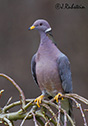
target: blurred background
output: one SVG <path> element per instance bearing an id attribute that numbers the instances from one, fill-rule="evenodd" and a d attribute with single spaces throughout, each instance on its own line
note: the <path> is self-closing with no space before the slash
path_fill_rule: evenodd
<path id="1" fill-rule="evenodd" d="M 68 0 L 64 1 L 65 0 L 35 0 L 0 0 L 0 72 L 4 73 L 8 75 L 15 80 L 20 87 L 21 87 L 24 92 L 26 98 L 35 98 L 41 94 L 40 90 L 34 82 L 31 73 L 31 68 L 30 66 L 32 57 L 37 50 L 39 45 L 39 35 L 37 31 L 28 31 L 28 27 L 32 25 L 35 20 L 42 18 L 47 20 L 50 24 L 53 30 L 53 35 L 59 49 L 67 55 L 71 63 L 71 66 L 73 82 L 74 93 L 76 93 L 88 99 L 88 2 L 87 0 L 83 0 L 79 1 L 75 0 L 72 1 Z M 19 94 L 17 90 L 15 88 L 9 81 L 2 77 L 0 77 L 0 90 L 3 89 L 5 90 L 0 100 L 0 106 L 3 107 L 6 103 L 8 99 L 12 96 L 13 98 L 12 102 L 18 100 L 19 100 Z M 74 3 L 76 5 L 82 5 L 86 8 L 84 9 L 63 9 L 55 8 L 56 3 L 63 4 L 67 3 L 70 5 Z M 78 109 L 75 112 L 75 118 L 77 122 L 76 126 L 83 126 L 82 122 L 81 124 L 82 118 Z M 29 120 L 25 122 L 24 126 L 34 126 L 33 122 Z M 21 121 L 17 121 L 14 125 L 20 125 Z M 86 118 L 88 118 L 88 113 L 86 113 Z"/>

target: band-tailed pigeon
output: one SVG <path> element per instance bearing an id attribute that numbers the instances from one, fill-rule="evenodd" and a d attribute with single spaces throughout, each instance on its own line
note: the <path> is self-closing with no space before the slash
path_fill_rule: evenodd
<path id="1" fill-rule="evenodd" d="M 40 44 L 38 50 L 34 56 L 33 57 L 31 63 L 31 69 L 33 77 L 35 81 L 39 87 L 42 93 L 39 97 L 35 99 L 35 103 L 36 101 L 39 108 L 40 106 L 41 101 L 44 97 L 45 96 L 50 97 L 54 97 L 58 103 L 58 98 L 61 92 L 63 94 L 67 93 L 71 93 L 72 91 L 72 80 L 71 76 L 70 63 L 66 55 L 61 52 L 57 47 L 54 42 L 52 34 L 52 30 L 49 24 L 46 20 L 41 19 L 37 19 L 39 20 L 35 21 L 31 27 L 29 27 L 29 30 L 35 29 L 36 31 L 37 29 L 40 35 Z M 63 107 L 70 116 L 71 112 L 70 111 L 72 106 L 71 105 L 68 99 L 65 101 L 66 100 L 62 100 L 63 104 Z"/>

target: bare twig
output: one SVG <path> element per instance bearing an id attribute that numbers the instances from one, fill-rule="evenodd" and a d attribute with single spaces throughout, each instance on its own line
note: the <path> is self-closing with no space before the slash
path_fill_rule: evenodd
<path id="1" fill-rule="evenodd" d="M 16 88 L 19 92 L 22 99 L 22 107 L 25 106 L 25 98 L 24 94 L 22 90 L 14 80 L 5 74 L 1 73 L 0 72 L 0 76 L 4 77 L 12 83 Z"/>
<path id="2" fill-rule="evenodd" d="M 75 126 L 75 124 L 70 116 L 66 113 L 66 115 L 72 126 Z M 65 111 L 63 109 L 60 110 Z"/>
<path id="3" fill-rule="evenodd" d="M 12 97 L 10 97 L 6 104 L 6 106 L 9 105 L 12 99 Z"/>
<path id="4" fill-rule="evenodd" d="M 30 102 L 23 107 L 23 109 L 21 109 L 18 111 L 19 114 L 23 112 L 24 109 L 24 111 L 28 109 L 26 108 L 30 108 L 28 107 L 32 106 L 33 101 Z"/>
<path id="5" fill-rule="evenodd" d="M 10 120 L 5 117 L 3 119 L 9 126 L 13 126 Z"/>
<path id="6" fill-rule="evenodd" d="M 18 105 L 21 105 L 21 102 L 19 101 L 15 101 L 17 102 L 14 102 L 6 106 L 4 106 L 3 111 L 4 112 L 5 112 L 10 109 Z M 29 103 L 25 105 L 23 109 L 25 109 L 26 110 L 29 106 L 30 108 L 30 104 L 33 104 L 31 103 L 35 100 L 33 99 L 26 99 L 26 103 Z M 24 111 L 22 110 L 22 108 L 20 112 Z"/>
<path id="7" fill-rule="evenodd" d="M 64 126 L 67 126 L 67 120 L 66 111 L 64 109 Z"/>
<path id="8" fill-rule="evenodd" d="M 59 99 L 58 106 L 58 115 L 57 126 L 60 126 L 60 120 L 61 108 L 61 103 Z"/>
<path id="9" fill-rule="evenodd" d="M 28 112 L 24 119 L 22 121 L 20 125 L 21 126 L 23 126 L 24 123 L 28 117 L 30 113 L 31 112 Z"/>
<path id="10" fill-rule="evenodd" d="M 82 108 L 81 104 L 78 103 L 77 100 L 72 97 L 66 96 L 68 98 L 75 102 L 75 103 L 78 109 L 79 107 L 81 114 L 83 118 L 84 124 L 84 126 L 87 126 L 87 122 Z"/>
<path id="11" fill-rule="evenodd" d="M 51 113 L 52 117 L 53 118 L 54 118 L 57 123 L 57 121 L 56 114 L 55 114 L 51 108 L 52 107 L 50 107 L 47 105 L 43 103 L 42 102 L 42 106 L 43 106 Z M 50 120 L 51 120 L 51 119 L 50 118 Z"/>
<path id="12" fill-rule="evenodd" d="M 52 102 L 53 100 L 53 99 L 49 101 L 42 100 L 44 101 L 43 102 L 50 105 L 58 110 L 58 105 L 57 105 Z M 72 126 L 76 126 L 75 125 L 71 117 L 66 113 L 66 115 L 69 121 L 71 122 Z M 61 107 L 61 112 L 64 113 L 64 109 L 62 108 Z"/>
<path id="13" fill-rule="evenodd" d="M 52 107 L 50 107 L 46 104 L 43 103 L 40 105 L 44 107 L 51 113 L 52 117 L 50 119 L 49 117 L 49 121 L 48 119 L 45 126 L 47 126 L 49 124 L 50 126 L 50 122 L 51 122 L 55 124 L 57 123 L 54 123 L 58 121 L 57 120 L 56 115 L 54 112 L 51 108 Z M 55 120 L 55 122 L 54 121 L 52 121 L 54 117 Z"/>
<path id="14" fill-rule="evenodd" d="M 0 109 L 0 124 L 2 124 L 3 123 L 9 125 L 7 126 L 12 126 L 14 125 L 11 121 L 22 119 L 23 119 L 23 120 L 20 125 L 21 126 L 23 126 L 24 122 L 28 119 L 33 119 L 34 121 L 35 126 L 39 126 L 38 125 L 40 122 L 41 126 L 44 126 L 44 122 L 45 124 L 45 126 L 49 126 L 53 123 L 54 126 L 60 126 L 62 124 L 61 119 L 62 113 L 63 115 L 63 125 L 66 126 L 68 125 L 68 121 L 70 122 L 72 126 L 75 126 L 75 124 L 71 117 L 68 114 L 62 107 L 60 101 L 60 99 L 59 98 L 59 103 L 57 104 L 53 103 L 54 99 L 50 100 L 51 101 L 43 100 L 42 101 L 41 105 L 40 103 L 41 108 L 38 108 L 36 103 L 34 103 L 34 99 L 26 99 L 25 101 L 25 97 L 24 94 L 22 90 L 16 83 L 13 79 L 6 75 L 2 73 L 0 73 L 0 76 L 4 77 L 12 83 L 16 88 L 19 92 L 21 97 L 21 100 L 19 101 L 15 101 L 17 102 L 9 103 L 11 102 L 11 98 L 9 99 L 7 103 L 4 107 Z M 71 94 L 66 94 L 59 97 L 60 98 L 64 98 L 70 99 L 75 103 L 77 107 L 80 111 L 84 122 L 84 126 L 87 126 L 86 117 L 85 119 L 84 111 L 87 111 L 88 111 L 88 109 L 84 109 L 83 111 L 83 109 L 81 105 L 78 101 L 80 101 L 86 104 L 87 106 L 88 104 L 88 100 L 84 98 L 83 97 L 73 93 Z M 21 108 L 16 112 L 9 112 L 7 111 L 15 106 L 20 105 L 21 105 L 22 102 L 22 108 Z M 0 97 L 1 95 L 4 90 L 1 90 L 0 93 Z M 53 111 L 56 110 L 57 112 Z M 29 109 L 31 110 L 28 110 Z"/>
<path id="15" fill-rule="evenodd" d="M 71 93 L 70 94 L 66 94 L 63 96 L 67 96 L 72 97 L 79 100 L 84 103 L 88 105 L 88 100 L 85 98 L 77 94 Z"/>
<path id="16" fill-rule="evenodd" d="M 1 90 L 0 91 L 0 98 L 1 96 L 4 91 L 3 89 Z"/>
<path id="17" fill-rule="evenodd" d="M 32 111 L 33 119 L 35 126 L 38 126 L 35 115 Z"/>
<path id="18" fill-rule="evenodd" d="M 80 103 L 79 106 L 81 113 L 82 116 L 84 121 L 84 126 L 88 126 L 87 125 L 86 119 L 81 105 Z"/>
<path id="19" fill-rule="evenodd" d="M 44 102 L 44 103 L 49 105 L 57 109 L 58 111 L 58 105 L 52 102 L 52 100 L 48 101 L 44 100 L 41 101 Z M 66 115 L 68 119 L 72 125 L 72 126 L 76 126 L 75 125 L 71 117 L 66 113 Z M 64 113 L 64 109 L 61 108 L 61 112 Z M 47 125 L 46 124 L 46 126 L 47 126 Z"/>

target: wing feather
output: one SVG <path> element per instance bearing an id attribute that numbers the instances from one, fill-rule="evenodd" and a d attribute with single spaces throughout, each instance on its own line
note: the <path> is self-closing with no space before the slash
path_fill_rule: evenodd
<path id="1" fill-rule="evenodd" d="M 58 57 L 57 63 L 58 61 L 58 70 L 62 84 L 62 86 L 65 92 L 70 93 L 71 93 L 73 89 L 72 86 L 72 79 L 71 74 L 70 63 L 67 57 L 65 55 L 63 56 L 59 58 Z"/>
<path id="2" fill-rule="evenodd" d="M 33 78 L 37 85 L 38 85 L 38 83 L 36 75 L 36 61 L 35 60 L 36 54 L 32 57 L 31 64 L 31 70 Z"/>

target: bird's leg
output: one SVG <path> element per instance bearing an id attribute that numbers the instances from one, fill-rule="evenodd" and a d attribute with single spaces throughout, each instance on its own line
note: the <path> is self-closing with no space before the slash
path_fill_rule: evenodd
<path id="1" fill-rule="evenodd" d="M 41 101 L 44 97 L 43 93 L 42 95 L 41 95 L 34 100 L 34 102 L 37 102 L 37 106 L 40 107 L 39 103 L 40 105 L 41 103 Z"/>
<path id="2" fill-rule="evenodd" d="M 63 101 L 63 98 L 61 98 L 62 94 L 60 93 L 59 93 L 54 97 L 54 101 L 55 99 L 58 104 L 58 100 L 60 97 Z"/>

